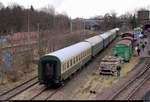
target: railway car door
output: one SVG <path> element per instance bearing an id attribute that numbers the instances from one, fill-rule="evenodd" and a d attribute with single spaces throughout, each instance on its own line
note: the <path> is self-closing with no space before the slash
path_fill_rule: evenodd
<path id="1" fill-rule="evenodd" d="M 55 79 L 56 73 L 55 74 L 56 70 L 55 72 L 56 67 L 56 63 L 54 62 L 46 62 L 44 65 L 43 72 L 44 70 L 44 76 L 45 82 L 51 82 Z"/>

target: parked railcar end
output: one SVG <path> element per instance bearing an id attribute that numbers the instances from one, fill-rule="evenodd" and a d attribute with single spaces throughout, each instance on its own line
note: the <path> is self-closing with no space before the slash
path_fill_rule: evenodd
<path id="1" fill-rule="evenodd" d="M 132 43 L 134 40 L 134 38 L 129 36 L 127 37 L 125 37 L 120 40 L 130 40 Z"/>
<path id="2" fill-rule="evenodd" d="M 131 32 L 126 32 L 122 34 L 121 35 L 122 38 L 130 36 L 130 37 L 134 38 L 134 34 Z"/>

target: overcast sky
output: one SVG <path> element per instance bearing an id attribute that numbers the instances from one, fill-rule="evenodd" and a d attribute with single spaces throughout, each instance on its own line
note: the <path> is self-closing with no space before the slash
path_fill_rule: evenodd
<path id="1" fill-rule="evenodd" d="M 49 5 L 53 5 L 55 7 L 56 11 L 60 13 L 62 12 L 66 12 L 68 16 L 70 16 L 72 18 L 80 17 L 87 18 L 92 17 L 98 15 L 104 15 L 104 14 L 109 12 L 114 11 L 118 14 L 118 16 L 125 13 L 126 12 L 134 11 L 136 7 L 137 8 L 144 8 L 142 7 L 150 8 L 150 0 L 0 0 L 5 6 L 10 5 L 12 3 L 16 3 L 21 5 L 27 8 L 28 6 L 29 8 L 32 4 L 35 9 L 39 9 L 45 7 Z"/>

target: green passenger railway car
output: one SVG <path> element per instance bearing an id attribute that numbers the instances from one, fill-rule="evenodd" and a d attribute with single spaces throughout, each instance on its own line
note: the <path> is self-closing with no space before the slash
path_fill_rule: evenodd
<path id="1" fill-rule="evenodd" d="M 114 55 L 119 57 L 123 59 L 124 61 L 128 62 L 130 60 L 132 53 L 132 42 L 129 40 L 122 40 L 120 41 L 113 46 L 112 51 Z"/>
<path id="2" fill-rule="evenodd" d="M 87 42 L 80 42 L 76 44 L 70 46 L 57 51 L 49 54 L 47 54 L 40 59 L 38 72 L 39 78 L 40 83 L 46 84 L 47 86 L 51 85 L 48 83 L 53 83 L 57 84 L 61 83 L 61 82 L 69 77 L 69 76 L 80 68 L 91 59 L 91 45 Z"/>

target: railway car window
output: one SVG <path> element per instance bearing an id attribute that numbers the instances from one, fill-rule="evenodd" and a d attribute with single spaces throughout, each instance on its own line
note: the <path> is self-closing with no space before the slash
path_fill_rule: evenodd
<path id="1" fill-rule="evenodd" d="M 71 65 L 71 59 L 69 62 L 69 68 Z"/>
<path id="2" fill-rule="evenodd" d="M 69 62 L 69 68 L 71 65 L 71 59 Z"/>
<path id="3" fill-rule="evenodd" d="M 72 66 L 72 58 L 70 61 L 70 66 Z"/>
<path id="4" fill-rule="evenodd" d="M 72 60 L 72 65 L 74 65 L 74 57 Z"/>
<path id="5" fill-rule="evenodd" d="M 74 65 L 74 57 L 72 60 L 72 65 Z"/>
<path id="6" fill-rule="evenodd" d="M 84 56 L 84 51 L 83 53 L 83 58 Z"/>
<path id="7" fill-rule="evenodd" d="M 74 58 L 72 58 L 72 66 L 74 63 Z"/>
<path id="8" fill-rule="evenodd" d="M 78 61 L 80 61 L 80 54 L 78 57 Z"/>
<path id="9" fill-rule="evenodd" d="M 79 58 L 79 62 L 80 60 L 80 55 L 78 56 Z"/>
<path id="10" fill-rule="evenodd" d="M 75 58 L 76 64 L 77 62 L 77 55 Z"/>
<path id="11" fill-rule="evenodd" d="M 86 52 L 86 57 L 88 54 L 86 50 Z"/>
<path id="12" fill-rule="evenodd" d="M 73 59 L 71 59 L 71 61 L 69 62 L 71 62 L 70 66 L 74 65 L 73 64 Z"/>
<path id="13" fill-rule="evenodd" d="M 62 71 L 66 70 L 65 69 L 65 63 L 63 63 L 63 66 Z"/>
<path id="14" fill-rule="evenodd" d="M 69 60 L 67 63 L 67 68 L 69 68 Z"/>
<path id="15" fill-rule="evenodd" d="M 82 59 L 84 56 L 84 51 L 82 54 Z"/>
<path id="16" fill-rule="evenodd" d="M 67 65 L 67 63 L 64 63 L 64 68 L 66 71 Z"/>
<path id="17" fill-rule="evenodd" d="M 88 49 L 86 52 L 86 55 L 88 55 L 88 51 L 87 53 Z"/>
<path id="18" fill-rule="evenodd" d="M 74 65 L 74 57 L 72 60 L 72 65 Z"/>
<path id="19" fill-rule="evenodd" d="M 75 57 L 75 63 L 77 63 L 77 57 Z"/>
<path id="20" fill-rule="evenodd" d="M 63 64 L 61 64 L 61 68 L 63 71 L 64 68 Z"/>
<path id="21" fill-rule="evenodd" d="M 90 48 L 88 51 L 89 55 L 90 53 Z"/>
<path id="22" fill-rule="evenodd" d="M 63 70 L 64 72 L 66 68 L 65 67 L 65 62 L 63 65 Z"/>
<path id="23" fill-rule="evenodd" d="M 73 64 L 75 64 L 75 58 L 75 56 L 73 60 L 74 62 Z"/>
<path id="24" fill-rule="evenodd" d="M 84 57 L 84 51 L 83 53 L 83 59 Z"/>
<path id="25" fill-rule="evenodd" d="M 64 63 L 64 70 L 62 71 L 65 71 L 67 67 L 66 68 L 66 63 Z"/>
<path id="26" fill-rule="evenodd" d="M 81 61 L 81 53 L 79 58 L 80 58 Z"/>

